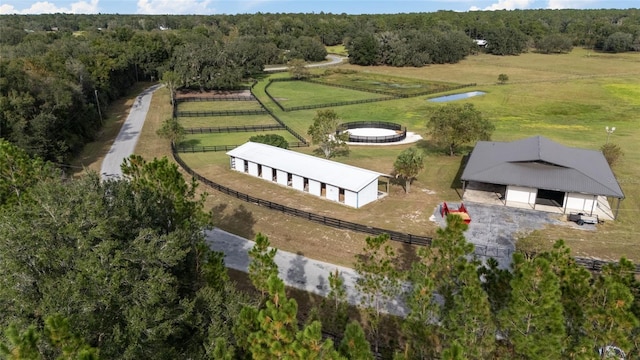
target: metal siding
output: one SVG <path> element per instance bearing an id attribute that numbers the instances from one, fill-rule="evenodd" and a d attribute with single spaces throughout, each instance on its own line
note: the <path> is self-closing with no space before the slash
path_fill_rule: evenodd
<path id="1" fill-rule="evenodd" d="M 535 204 L 535 198 L 537 193 L 536 189 L 526 187 L 512 186 L 508 186 L 506 191 L 506 195 L 505 197 L 507 202 L 510 201 L 523 203 L 530 204 Z"/>
<path id="2" fill-rule="evenodd" d="M 309 179 L 309 193 L 317 196 L 321 196 L 321 186 L 320 182 L 313 180 Z"/>
<path id="3" fill-rule="evenodd" d="M 273 181 L 273 175 L 272 170 L 274 170 L 270 167 L 262 165 L 262 178 L 269 181 Z"/>
<path id="4" fill-rule="evenodd" d="M 293 175 L 292 178 L 292 186 L 297 190 L 304 191 L 304 181 L 303 177 L 297 175 Z"/>
<path id="5" fill-rule="evenodd" d="M 575 210 L 591 212 L 591 211 L 594 206 L 594 196 L 589 194 L 569 193 L 568 195 L 567 202 L 566 206 L 567 210 Z"/>
<path id="6" fill-rule="evenodd" d="M 276 173 L 277 179 L 277 183 L 281 185 L 287 186 L 288 174 L 287 172 L 281 170 L 277 170 L 277 175 Z"/>
<path id="7" fill-rule="evenodd" d="M 380 173 L 308 155 L 263 144 L 248 142 L 228 152 L 227 155 L 248 160 L 266 166 L 279 169 L 289 173 L 298 175 L 347 190 L 358 191 L 378 177 L 387 175 Z"/>
<path id="8" fill-rule="evenodd" d="M 339 188 L 331 185 L 326 184 L 326 198 L 333 201 L 338 202 L 339 202 Z"/>
<path id="9" fill-rule="evenodd" d="M 357 208 L 358 206 L 358 193 L 347 190 L 345 190 L 345 204 L 349 206 Z"/>
<path id="10" fill-rule="evenodd" d="M 258 164 L 252 162 L 248 162 L 248 172 L 249 174 L 257 177 L 258 175 Z"/>
<path id="11" fill-rule="evenodd" d="M 361 207 L 369 203 L 377 200 L 377 196 L 378 192 L 377 190 L 378 186 L 378 182 L 376 178 L 376 180 L 370 183 L 358 193 L 358 207 Z"/>

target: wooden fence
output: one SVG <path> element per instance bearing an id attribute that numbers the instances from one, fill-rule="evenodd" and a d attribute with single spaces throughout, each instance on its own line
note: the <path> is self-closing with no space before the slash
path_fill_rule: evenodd
<path id="1" fill-rule="evenodd" d="M 252 115 L 260 115 L 268 112 L 264 109 L 257 109 L 255 110 L 231 110 L 209 111 L 177 111 L 176 114 L 177 117 L 197 117 L 220 116 L 229 116 Z"/>
<path id="2" fill-rule="evenodd" d="M 188 134 L 218 133 L 245 132 L 252 132 L 274 130 L 281 130 L 285 128 L 280 124 L 272 124 L 270 125 L 247 125 L 241 126 L 219 127 L 195 128 L 190 128 L 184 129 L 184 132 Z"/>

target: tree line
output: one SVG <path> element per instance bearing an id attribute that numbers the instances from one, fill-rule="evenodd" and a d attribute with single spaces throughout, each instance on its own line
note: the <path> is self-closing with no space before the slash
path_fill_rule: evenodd
<path id="1" fill-rule="evenodd" d="M 210 359 L 373 359 L 375 354 L 392 359 L 604 359 L 624 352 L 629 360 L 640 355 L 640 282 L 634 276 L 632 263 L 624 259 L 604 267 L 601 273 L 592 274 L 575 262 L 561 241 L 552 250 L 532 256 L 514 253 L 511 269 L 501 269 L 495 259 L 482 263 L 472 257 L 474 247 L 463 238 L 467 227 L 457 215 L 447 217 L 447 227 L 437 231 L 431 247 L 417 248 L 410 261 L 400 257 L 386 235 L 366 238 L 353 266 L 359 277 L 356 286 L 361 296 L 356 317 L 347 302 L 348 294 L 339 270 L 328 277 L 329 294 L 303 318 L 297 303 L 286 291 L 273 258 L 278 250 L 271 248 L 267 237 L 259 234 L 249 254 L 251 261 L 247 274 L 256 290 L 254 297 L 238 291 L 228 276 L 222 254 L 209 250 L 202 231 L 216 222 L 216 214 L 204 210 L 203 196 L 198 196 L 196 181 L 184 179 L 177 167 L 165 158 L 149 161 L 133 155 L 122 164 L 124 180 L 100 181 L 96 173 L 68 180 L 51 164 L 33 157 L 10 143 L 0 140 L 0 274 L 0 330 L 0 354 L 7 359 L 136 359 L 143 358 L 164 359 L 187 358 Z M 388 303 L 400 299 L 407 313 L 403 317 L 387 314 Z M 334 334 L 334 340 L 322 335 Z"/>

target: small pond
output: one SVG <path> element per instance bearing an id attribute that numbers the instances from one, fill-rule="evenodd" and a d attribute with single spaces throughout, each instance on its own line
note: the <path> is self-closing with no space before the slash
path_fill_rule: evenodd
<path id="1" fill-rule="evenodd" d="M 458 100 L 486 94 L 485 92 L 481 91 L 471 91 L 473 92 L 469 92 L 444 96 L 428 99 L 428 101 L 433 102 L 445 102 Z"/>

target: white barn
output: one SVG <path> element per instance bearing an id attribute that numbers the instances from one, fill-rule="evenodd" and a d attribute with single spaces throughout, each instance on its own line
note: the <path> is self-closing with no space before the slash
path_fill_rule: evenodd
<path id="1" fill-rule="evenodd" d="M 624 195 L 602 152 L 598 151 L 568 147 L 552 141 L 542 136 L 536 136 L 512 142 L 499 142 L 481 141 L 477 143 L 469 158 L 462 175 L 463 191 L 470 185 L 477 187 L 492 185 L 504 200 L 504 204 L 513 203 L 525 204 L 534 209 L 545 206 L 557 209 L 564 213 L 573 211 L 593 214 L 598 205 L 598 197 L 618 199 L 618 206 Z"/>
<path id="2" fill-rule="evenodd" d="M 228 152 L 231 169 L 245 173 L 269 181 L 355 208 L 359 208 L 387 194 L 378 191 L 379 177 L 388 177 L 388 175 L 308 155 L 260 143 L 248 142 Z"/>

